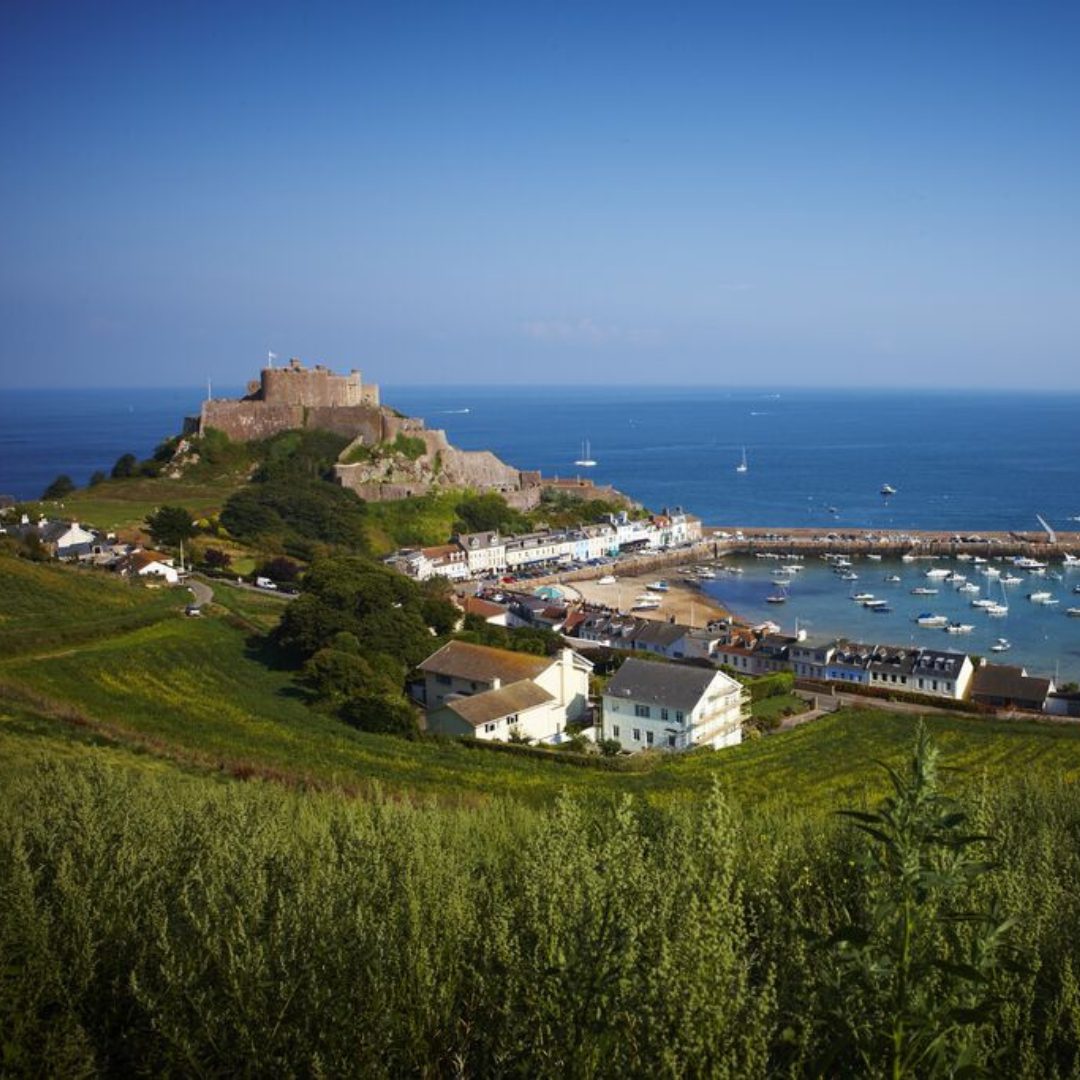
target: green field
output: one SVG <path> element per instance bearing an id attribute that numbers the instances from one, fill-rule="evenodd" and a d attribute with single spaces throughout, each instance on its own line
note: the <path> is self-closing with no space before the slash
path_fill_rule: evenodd
<path id="1" fill-rule="evenodd" d="M 71 493 L 59 505 L 51 503 L 42 504 L 42 510 L 51 516 L 60 515 L 109 531 L 128 531 L 140 528 L 148 515 L 163 505 L 180 505 L 191 511 L 196 519 L 219 511 L 229 496 L 243 486 L 243 477 L 227 475 L 207 480 L 156 478 L 141 477 L 109 481 Z"/>
<path id="2" fill-rule="evenodd" d="M 9 710 L 0 736 L 10 761 L 55 743 L 72 754 L 72 729 L 103 735 L 111 748 L 125 745 L 189 767 L 216 769 L 239 775 L 268 775 L 296 784 L 364 793 L 377 784 L 393 791 L 467 801 L 503 793 L 534 804 L 548 801 L 561 790 L 640 793 L 657 802 L 703 795 L 715 781 L 741 801 L 798 808 L 834 805 L 881 789 L 875 759 L 897 759 L 909 745 L 914 719 L 871 709 L 845 711 L 782 734 L 747 741 L 737 749 L 633 761 L 622 771 L 583 766 L 560 754 L 520 756 L 435 740 L 411 740 L 360 733 L 310 708 L 291 671 L 277 670 L 256 632 L 272 626 L 282 600 L 218 586 L 220 604 L 202 619 L 185 619 L 178 613 L 188 597 L 184 590 L 145 590 L 124 585 L 105 575 L 7 559 L 0 562 L 0 640 L 6 644 L 0 664 L 0 689 L 5 689 Z M 1080 729 L 1072 726 L 936 716 L 928 719 L 948 763 L 970 773 L 1043 773 L 1073 780 L 1080 774 Z"/>
<path id="3" fill-rule="evenodd" d="M 265 634 L 284 601 L 220 585 L 206 616 L 184 618 L 185 590 L 144 590 L 92 572 L 0 558 L 0 895 L 0 1003 L 5 1075 L 236 1075 L 721 1075 L 745 1077 L 859 1075 L 858 1060 L 884 1060 L 895 1006 L 877 945 L 853 990 L 851 964 L 807 942 L 883 916 L 893 885 L 866 863 L 865 842 L 833 812 L 867 806 L 887 791 L 879 761 L 910 759 L 916 718 L 872 709 L 847 710 L 719 752 L 609 759 L 363 734 L 311 709 L 292 672 L 276 667 Z M 921 1001 L 955 1003 L 975 1018 L 962 1036 L 943 1012 L 953 1054 L 991 1063 L 989 1075 L 1080 1075 L 1080 999 L 1073 968 L 1080 935 L 1074 900 L 1080 875 L 1080 726 L 939 715 L 926 718 L 952 793 L 966 797 L 991 873 L 964 886 L 961 901 L 1002 920 L 1022 965 L 991 969 L 985 993 L 964 982 L 974 931 L 935 921 L 932 906 L 917 931 L 923 955 Z M 942 854 L 929 849 L 914 862 L 937 869 Z M 840 1046 L 844 1068 L 820 1064 Z M 869 1050 L 839 1043 L 854 1030 Z M 889 923 L 875 941 L 900 941 Z"/>

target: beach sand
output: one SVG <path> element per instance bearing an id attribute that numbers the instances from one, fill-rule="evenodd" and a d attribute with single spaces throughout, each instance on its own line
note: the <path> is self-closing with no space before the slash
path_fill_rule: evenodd
<path id="1" fill-rule="evenodd" d="M 632 612 L 643 618 L 668 621 L 672 616 L 677 623 L 703 628 L 709 621 L 726 616 L 727 612 L 722 605 L 690 584 L 685 584 L 680 577 L 673 575 L 664 578 L 669 584 L 669 592 L 653 594 L 662 602 L 658 609 Z M 653 572 L 646 574 L 622 576 L 618 574 L 616 584 L 600 585 L 597 579 L 560 583 L 557 587 L 571 599 L 576 595 L 589 602 L 629 611 L 636 597 L 646 592 L 646 585 L 664 575 Z"/>

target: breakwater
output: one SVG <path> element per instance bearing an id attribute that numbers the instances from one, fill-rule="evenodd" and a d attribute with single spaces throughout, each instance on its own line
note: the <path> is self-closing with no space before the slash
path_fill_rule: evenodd
<path id="1" fill-rule="evenodd" d="M 1053 542 L 1046 533 L 1004 532 L 972 532 L 962 534 L 927 530 L 906 530 L 902 533 L 873 533 L 866 530 L 847 530 L 824 533 L 819 529 L 754 529 L 734 527 L 708 527 L 707 543 L 716 544 L 718 555 L 731 555 L 765 553 L 782 554 L 791 553 L 819 555 L 829 553 L 863 555 L 876 554 L 891 558 L 901 558 L 907 554 L 925 557 L 981 556 L 986 558 L 1024 556 L 1045 560 L 1080 554 L 1080 532 L 1057 533 Z"/>

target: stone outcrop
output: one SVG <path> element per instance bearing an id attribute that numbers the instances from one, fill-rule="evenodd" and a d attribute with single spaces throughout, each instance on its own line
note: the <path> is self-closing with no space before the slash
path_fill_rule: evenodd
<path id="1" fill-rule="evenodd" d="M 364 384 L 358 370 L 340 376 L 320 364 L 310 370 L 294 358 L 284 367 L 262 369 L 260 379 L 249 384 L 247 394 L 239 400 L 205 400 L 199 416 L 187 419 L 184 432 L 201 434 L 210 428 L 220 430 L 231 439 L 245 442 L 262 440 L 290 429 L 324 429 L 351 439 L 334 469 L 337 481 L 368 501 L 388 501 L 456 487 L 499 492 L 517 509 L 531 509 L 538 504 L 545 487 L 571 491 L 584 497 L 622 501 L 624 497 L 610 488 L 595 488 L 589 480 L 545 481 L 537 471 L 522 471 L 505 463 L 489 451 L 464 451 L 452 445 L 443 430 L 428 430 L 422 419 L 406 417 L 380 403 L 378 385 Z M 406 453 L 397 443 L 400 436 L 409 441 Z"/>

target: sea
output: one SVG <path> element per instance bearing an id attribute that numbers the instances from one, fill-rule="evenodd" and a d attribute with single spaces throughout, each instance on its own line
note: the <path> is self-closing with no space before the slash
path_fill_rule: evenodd
<path id="1" fill-rule="evenodd" d="M 700 387 L 424 387 L 383 385 L 383 400 L 445 432 L 464 449 L 490 449 L 512 465 L 562 477 L 587 475 L 599 484 L 612 484 L 653 509 L 682 507 L 711 524 L 730 527 L 820 527 L 829 531 L 935 529 L 968 535 L 989 530 L 1038 530 L 1038 514 L 1057 530 L 1080 530 L 1080 394 L 1044 391 L 806 390 L 783 391 Z M 964 594 L 910 597 L 916 571 L 910 565 L 864 564 L 869 591 L 895 599 L 890 615 L 874 615 L 850 601 L 850 583 L 839 584 L 826 567 L 810 566 L 792 587 L 786 605 L 765 605 L 771 567 L 753 564 L 742 575 L 719 579 L 708 588 L 740 615 L 770 617 L 791 629 L 795 619 L 813 635 L 838 633 L 901 644 L 909 640 L 986 654 L 998 637 L 1008 637 L 1013 647 L 999 659 L 1027 665 L 1030 670 L 1080 680 L 1080 621 L 1063 615 L 1072 602 L 1072 578 L 1031 587 L 1052 588 L 1062 603 L 1042 609 L 1017 593 L 1004 620 L 983 619 Z M 33 499 L 61 472 L 80 484 L 127 452 L 146 457 L 163 437 L 180 431 L 183 416 L 197 413 L 204 391 L 192 388 L 0 391 L 0 493 Z M 970 636 L 917 629 L 911 617 L 928 607 L 977 626 Z M 216 387 L 216 396 L 237 396 L 241 387 Z M 579 468 L 586 441 L 594 467 Z M 904 577 L 886 593 L 885 575 Z M 886 499 L 879 492 L 885 483 L 897 490 Z M 746 472 L 735 469 L 745 454 Z"/>

